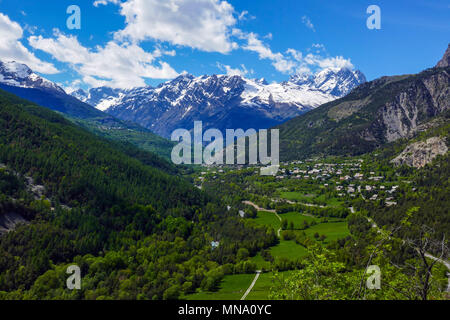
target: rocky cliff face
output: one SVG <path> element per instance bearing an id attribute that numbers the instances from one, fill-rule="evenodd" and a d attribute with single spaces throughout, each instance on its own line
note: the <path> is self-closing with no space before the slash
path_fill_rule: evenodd
<path id="1" fill-rule="evenodd" d="M 404 164 L 408 166 L 419 168 L 423 167 L 430 162 L 435 158 L 440 155 L 444 155 L 448 152 L 448 148 L 446 144 L 445 139 L 440 137 L 433 137 L 424 141 L 413 143 L 407 146 L 401 154 L 391 161 L 394 164 L 398 166 Z"/>
<path id="2" fill-rule="evenodd" d="M 13 212 L 8 212 L 10 213 L 0 214 L 0 236 L 14 230 L 18 224 L 24 223 L 28 223 L 22 216 L 18 214 Z"/>
<path id="3" fill-rule="evenodd" d="M 449 44 L 447 49 L 443 57 L 438 63 L 436 66 L 437 67 L 446 67 L 450 66 L 450 44 Z"/>
<path id="4" fill-rule="evenodd" d="M 450 108 L 450 77 L 449 70 L 444 70 L 419 79 L 413 82 L 379 110 L 375 127 L 382 128 L 386 141 L 391 142 L 401 138 L 406 138 L 410 137 L 417 131 L 420 124 Z"/>

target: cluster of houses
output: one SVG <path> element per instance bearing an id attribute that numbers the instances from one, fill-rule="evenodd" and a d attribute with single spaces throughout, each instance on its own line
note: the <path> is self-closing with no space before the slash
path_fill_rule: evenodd
<path id="1" fill-rule="evenodd" d="M 366 200 L 375 201 L 381 199 L 381 195 L 389 194 L 390 196 L 384 199 L 387 206 L 397 205 L 393 196 L 400 186 L 396 185 L 391 187 L 381 184 L 386 178 L 383 176 L 377 176 L 375 172 L 371 172 L 365 175 L 362 171 L 362 166 L 363 160 L 360 159 L 356 162 L 330 163 L 315 163 L 308 166 L 308 161 L 296 161 L 289 163 L 283 163 L 282 165 L 288 167 L 280 169 L 279 174 L 275 177 L 278 179 L 284 179 L 288 178 L 295 179 L 330 180 L 334 180 L 335 190 L 340 193 L 336 194 L 340 197 L 350 196 L 351 197 L 356 197 L 360 195 Z M 364 185 L 364 181 L 371 181 L 373 184 Z M 329 183 L 324 183 L 323 187 L 329 187 Z"/>
<path id="2" fill-rule="evenodd" d="M 394 194 L 400 186 L 396 185 L 392 186 L 388 183 L 384 183 L 386 177 L 378 175 L 374 172 L 364 173 L 362 169 L 363 160 L 359 159 L 355 161 L 348 161 L 340 163 L 319 163 L 313 159 L 302 161 L 282 162 L 275 179 L 279 180 L 288 179 L 309 179 L 319 181 L 327 188 L 333 186 L 337 192 L 337 196 L 342 197 L 348 196 L 353 197 L 362 196 L 363 200 L 376 201 L 383 198 L 387 207 L 398 204 L 394 201 Z M 205 175 L 210 173 L 214 174 L 213 179 L 217 179 L 220 174 L 224 172 L 223 167 L 214 167 L 214 171 L 202 172 L 199 178 L 200 183 L 197 187 L 201 189 L 201 185 L 205 179 Z M 247 167 L 241 166 L 233 169 L 239 170 Z M 260 174 L 259 168 L 255 172 L 255 174 Z"/>

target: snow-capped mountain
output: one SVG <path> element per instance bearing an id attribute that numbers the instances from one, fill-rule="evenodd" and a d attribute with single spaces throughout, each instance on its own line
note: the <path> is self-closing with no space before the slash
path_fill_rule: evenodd
<path id="1" fill-rule="evenodd" d="M 89 118 L 101 118 L 110 119 L 112 117 L 103 113 L 90 105 L 82 102 L 72 96 L 67 94 L 62 88 L 55 83 L 48 80 L 34 73 L 29 67 L 24 64 L 13 62 L 4 62 L 0 61 L 0 88 L 11 93 L 40 105 L 71 116 L 84 119 Z"/>
<path id="2" fill-rule="evenodd" d="M 305 85 L 312 89 L 316 89 L 320 91 L 336 97 L 342 97 L 348 94 L 354 88 L 367 81 L 364 74 L 358 70 L 352 71 L 346 68 L 341 69 L 327 68 L 313 75 L 295 75 L 290 78 L 289 82 L 299 85 Z"/>
<path id="3" fill-rule="evenodd" d="M 109 87 L 100 87 L 96 88 L 92 88 L 87 92 L 82 89 L 79 89 L 71 93 L 71 95 L 84 102 L 93 106 L 102 111 L 104 111 L 118 102 L 118 98 L 123 96 L 127 91 L 127 90 L 114 89 Z"/>
<path id="4" fill-rule="evenodd" d="M 27 66 L 13 61 L 11 62 L 0 62 L 0 83 L 7 85 L 16 87 L 29 88 L 37 88 L 45 90 L 60 92 L 61 93 L 66 93 L 63 89 L 54 83 L 46 79 L 41 77 L 35 73 Z"/>
<path id="5" fill-rule="evenodd" d="M 360 72 L 347 69 L 326 69 L 313 75 L 292 76 L 289 81 L 269 84 L 263 79 L 249 79 L 239 76 L 218 75 L 195 77 L 188 74 L 184 74 L 155 88 L 151 87 L 136 88 L 129 90 L 121 90 L 104 87 L 91 89 L 88 93 L 80 90 L 72 94 L 85 102 L 121 119 L 135 122 L 150 129 L 157 134 L 167 137 L 177 128 L 192 129 L 194 121 L 202 120 L 205 128 L 216 128 L 220 130 L 241 128 L 245 130 L 251 128 L 259 129 L 271 127 L 326 103 L 348 94 L 353 88 L 366 81 L 364 75 Z"/>

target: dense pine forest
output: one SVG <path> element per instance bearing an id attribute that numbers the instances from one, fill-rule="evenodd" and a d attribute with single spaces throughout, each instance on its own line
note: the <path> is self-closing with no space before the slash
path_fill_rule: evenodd
<path id="1" fill-rule="evenodd" d="M 276 241 L 275 235 L 266 228 L 252 225 L 238 219 L 236 210 L 229 210 L 176 175 L 179 170 L 161 158 L 128 144 L 107 140 L 85 131 L 53 112 L 1 91 L 0 96 L 0 193 L 0 216 L 19 215 L 25 223 L 19 223 L 15 231 L 0 236 L 0 299 L 50 299 L 55 298 L 114 299 L 174 299 L 197 288 L 214 289 L 225 274 L 253 271 L 255 267 L 239 259 L 239 249 L 254 253 Z M 84 278 L 83 290 L 70 292 L 65 289 L 66 267 L 72 264 L 80 265 Z M 211 247 L 211 241 L 221 241 L 217 250 Z M 40 188 L 44 190 L 37 196 L 31 190 Z"/>

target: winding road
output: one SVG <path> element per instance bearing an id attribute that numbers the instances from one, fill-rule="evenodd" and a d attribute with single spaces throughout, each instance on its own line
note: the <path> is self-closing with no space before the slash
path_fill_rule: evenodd
<path id="1" fill-rule="evenodd" d="M 245 300 L 246 298 L 253 288 L 260 275 L 262 271 L 261 270 L 257 270 L 256 273 L 255 277 L 249 287 L 240 300 Z"/>

